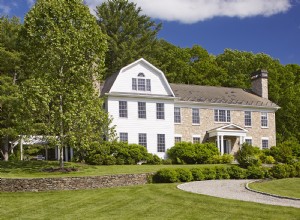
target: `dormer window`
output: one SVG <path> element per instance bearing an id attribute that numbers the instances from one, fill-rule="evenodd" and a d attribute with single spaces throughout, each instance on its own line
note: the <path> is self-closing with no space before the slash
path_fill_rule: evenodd
<path id="1" fill-rule="evenodd" d="M 145 74 L 141 72 L 137 76 L 137 78 L 132 78 L 132 90 L 143 91 L 151 91 L 151 79 L 145 79 Z"/>

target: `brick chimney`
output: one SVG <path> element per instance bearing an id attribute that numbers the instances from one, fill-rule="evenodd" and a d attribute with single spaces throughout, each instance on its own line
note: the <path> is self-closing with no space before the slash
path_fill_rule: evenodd
<path id="1" fill-rule="evenodd" d="M 267 70 L 259 70 L 251 74 L 251 88 L 254 93 L 263 98 L 268 99 L 268 74 Z"/>

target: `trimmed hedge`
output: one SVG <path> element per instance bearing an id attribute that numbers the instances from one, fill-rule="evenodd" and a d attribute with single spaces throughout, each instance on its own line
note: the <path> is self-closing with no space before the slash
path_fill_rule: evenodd
<path id="1" fill-rule="evenodd" d="M 222 166 L 193 168 L 189 169 L 185 168 L 177 168 L 179 169 L 171 168 L 166 168 L 159 171 L 153 175 L 153 182 L 158 183 L 170 183 L 179 182 L 200 181 L 204 180 L 225 179 L 252 179 L 275 178 L 279 178 L 300 177 L 300 161 L 291 165 L 285 164 L 279 164 L 274 166 L 270 169 L 259 166 L 250 166 L 246 169 L 241 168 L 237 166 L 224 167 Z"/>

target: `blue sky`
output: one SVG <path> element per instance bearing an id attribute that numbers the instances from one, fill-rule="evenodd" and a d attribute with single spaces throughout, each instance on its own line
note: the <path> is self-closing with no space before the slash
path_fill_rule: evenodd
<path id="1" fill-rule="evenodd" d="M 173 44 L 182 47 L 190 47 L 197 44 L 208 50 L 209 53 L 217 55 L 223 52 L 227 48 L 234 49 L 256 53 L 263 53 L 268 54 L 274 58 L 279 59 L 282 64 L 287 64 L 291 63 L 300 64 L 300 0 L 193 0 L 130 0 L 142 8 L 143 12 L 157 21 L 163 23 L 163 28 L 158 36 Z M 0 0 L 0 15 L 17 16 L 23 18 L 30 8 L 34 4 L 35 0 Z M 84 0 L 93 14 L 95 6 L 100 4 L 106 0 Z"/>

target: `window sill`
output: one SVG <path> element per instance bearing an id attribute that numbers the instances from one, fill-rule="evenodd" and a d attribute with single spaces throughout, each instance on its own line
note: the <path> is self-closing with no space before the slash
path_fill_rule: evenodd
<path id="1" fill-rule="evenodd" d="M 270 127 L 263 127 L 261 126 L 262 129 L 268 129 Z"/>
<path id="2" fill-rule="evenodd" d="M 200 126 L 200 122 L 199 124 L 193 123 L 192 126 Z"/>

